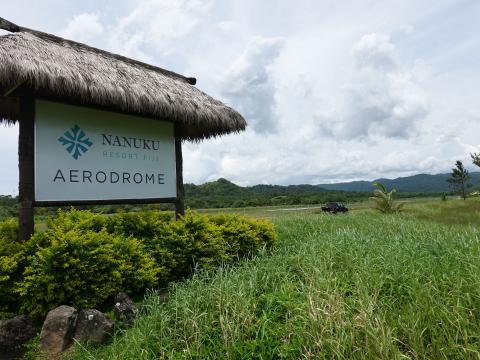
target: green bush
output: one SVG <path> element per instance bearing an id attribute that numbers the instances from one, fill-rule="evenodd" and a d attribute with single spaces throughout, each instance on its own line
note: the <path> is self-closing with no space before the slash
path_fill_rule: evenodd
<path id="1" fill-rule="evenodd" d="M 177 221 L 172 221 L 172 214 L 153 211 L 134 213 L 123 213 L 113 216 L 106 216 L 90 212 L 72 209 L 68 211 L 58 211 L 57 216 L 46 220 L 46 231 L 36 233 L 29 241 L 22 243 L 16 241 L 18 226 L 16 221 L 10 220 L 0 223 L 0 309 L 0 317 L 8 316 L 20 310 L 34 317 L 39 318 L 58 305 L 65 304 L 81 308 L 99 306 L 116 292 L 123 291 L 133 295 L 141 294 L 147 287 L 165 287 L 192 274 L 196 267 L 211 270 L 223 263 L 227 263 L 253 254 L 263 247 L 270 247 L 276 239 L 272 225 L 266 221 L 249 219 L 233 215 L 220 215 L 209 217 L 189 211 Z"/>
<path id="2" fill-rule="evenodd" d="M 0 318 L 8 317 L 15 314 L 19 306 L 17 296 L 14 292 L 15 288 L 15 283 L 22 278 L 23 269 L 25 257 L 23 243 L 17 241 L 18 224 L 16 220 L 11 219 L 0 223 Z"/>
<path id="3" fill-rule="evenodd" d="M 106 225 L 109 232 L 114 233 L 132 236 L 138 239 L 146 239 L 153 238 L 160 227 L 165 226 L 165 223 L 172 220 L 172 215 L 166 212 L 152 211 L 143 211 L 145 212 L 129 213 L 119 213 L 118 215 L 109 217 L 106 222 Z"/>
<path id="4" fill-rule="evenodd" d="M 24 280 L 19 283 L 16 291 L 21 297 L 21 310 L 35 317 L 39 317 L 45 314 L 51 309 L 62 304 L 71 305 L 80 308 L 92 307 L 102 303 L 115 293 L 121 290 L 131 293 L 135 293 L 155 283 L 158 270 L 152 257 L 144 252 L 142 244 L 137 240 L 108 233 L 104 230 L 97 232 L 75 228 L 65 231 L 60 227 L 53 227 L 42 233 L 35 234 L 29 241 L 27 247 L 32 254 L 28 256 L 28 264 L 23 272 Z"/>
<path id="5" fill-rule="evenodd" d="M 144 239 L 144 243 L 148 251 L 152 253 L 163 272 L 159 278 L 159 286 L 165 286 L 171 282 L 184 278 L 192 273 L 196 266 L 207 269 L 212 269 L 220 264 L 229 260 L 227 252 L 227 245 L 225 241 L 222 237 L 219 228 L 213 223 L 209 221 L 208 217 L 188 211 L 185 215 L 177 221 L 167 222 L 163 223 L 163 226 L 157 228 L 154 238 Z"/>
<path id="6" fill-rule="evenodd" d="M 18 224 L 17 220 L 13 219 L 8 219 L 0 223 L 0 241 L 4 240 L 5 241 L 5 245 L 7 245 L 7 242 L 13 244 L 17 243 L 16 240 L 17 240 L 18 228 Z"/>
<path id="7" fill-rule="evenodd" d="M 186 215 L 174 222 L 164 222 L 155 229 L 155 237 L 143 239 L 146 248 L 155 258 L 160 268 L 159 285 L 165 286 L 172 282 L 177 281 L 191 275 L 196 267 L 210 270 L 220 265 L 255 253 L 263 247 L 270 247 L 276 239 L 272 224 L 266 221 L 250 219 L 235 215 L 220 215 L 209 217 L 193 212 L 187 211 Z"/>
<path id="8" fill-rule="evenodd" d="M 222 236 L 228 247 L 227 254 L 234 258 L 239 258 L 251 255 L 264 247 L 268 248 L 272 246 L 276 238 L 272 223 L 262 220 L 250 219 L 235 215 L 227 215 L 222 214 L 211 217 L 211 221 L 219 227 Z"/>
<path id="9" fill-rule="evenodd" d="M 100 214 L 96 214 L 85 210 L 77 210 L 72 208 L 72 210 L 66 211 L 59 210 L 55 217 L 48 218 L 46 222 L 47 230 L 59 233 L 65 233 L 73 229 L 81 231 L 92 231 L 99 232 L 107 226 L 108 220 L 106 216 Z"/>

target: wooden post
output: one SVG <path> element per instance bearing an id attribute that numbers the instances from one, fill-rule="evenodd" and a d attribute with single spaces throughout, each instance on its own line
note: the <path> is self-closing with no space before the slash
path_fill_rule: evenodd
<path id="1" fill-rule="evenodd" d="M 18 93 L 20 98 L 19 121 L 19 140 L 18 149 L 19 171 L 19 231 L 18 238 L 23 241 L 28 240 L 33 233 L 34 229 L 34 137 L 35 101 L 32 92 L 22 91 Z"/>
<path id="2" fill-rule="evenodd" d="M 184 197 L 183 174 L 183 166 L 182 147 L 181 140 L 180 125 L 177 123 L 175 123 L 175 146 L 176 168 L 176 182 L 177 194 L 175 204 L 175 216 L 177 220 L 185 214 Z"/>

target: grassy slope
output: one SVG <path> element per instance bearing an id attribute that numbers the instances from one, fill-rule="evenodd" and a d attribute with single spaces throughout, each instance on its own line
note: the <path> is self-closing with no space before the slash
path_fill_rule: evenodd
<path id="1" fill-rule="evenodd" d="M 279 245 L 273 254 L 263 254 L 232 269 L 221 269 L 215 273 L 199 275 L 179 286 L 169 302 L 159 305 L 155 293 L 149 296 L 150 313 L 141 317 L 134 328 L 116 337 L 111 345 L 97 349 L 76 349 L 73 356 L 77 358 L 130 359 L 189 358 L 201 359 L 344 358 L 381 358 L 388 359 L 408 357 L 423 358 L 480 358 L 480 243 L 477 227 L 443 225 L 438 222 L 450 222 L 450 215 L 446 216 L 432 204 L 421 205 L 402 216 L 382 216 L 367 210 L 353 212 L 345 217 L 313 214 L 294 214 L 276 217 L 274 221 L 280 236 Z M 473 204 L 454 201 L 441 204 L 442 208 L 456 208 Z M 469 217 L 472 210 L 466 210 L 464 216 Z M 479 223 L 479 216 L 472 221 Z M 444 210 L 449 214 L 456 211 Z"/>

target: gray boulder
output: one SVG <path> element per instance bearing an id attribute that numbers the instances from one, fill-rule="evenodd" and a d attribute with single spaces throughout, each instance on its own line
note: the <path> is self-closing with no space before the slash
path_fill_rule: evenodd
<path id="1" fill-rule="evenodd" d="M 45 351 L 51 354 L 58 354 L 71 345 L 77 319 L 77 310 L 71 306 L 62 305 L 50 311 L 47 316 L 43 324 L 40 336 L 40 348 Z"/>
<path id="2" fill-rule="evenodd" d="M 74 336 L 75 339 L 82 342 L 87 341 L 98 344 L 102 344 L 108 341 L 114 333 L 114 322 L 100 311 L 93 309 L 82 309 L 79 314 L 76 329 Z"/>
<path id="3" fill-rule="evenodd" d="M 132 326 L 135 320 L 137 314 L 137 310 L 132 300 L 127 294 L 123 293 L 118 293 L 115 297 L 115 302 L 114 311 L 115 317 L 122 325 L 127 326 Z"/>
<path id="4" fill-rule="evenodd" d="M 25 315 L 20 315 L 4 321 L 0 325 L 0 359 L 2 354 L 9 354 L 20 353 L 22 350 L 22 346 L 36 335 L 36 330 L 31 320 Z"/>

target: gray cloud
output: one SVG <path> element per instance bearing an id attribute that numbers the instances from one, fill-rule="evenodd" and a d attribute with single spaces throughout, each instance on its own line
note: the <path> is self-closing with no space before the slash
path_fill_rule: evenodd
<path id="1" fill-rule="evenodd" d="M 396 49 L 388 36 L 376 33 L 363 36 L 353 49 L 353 58 L 355 65 L 355 72 L 349 84 L 345 86 L 344 97 L 341 108 L 329 114 L 316 114 L 317 119 L 324 134 L 341 139 L 366 139 L 371 137 L 400 138 L 408 138 L 416 135 L 418 121 L 426 117 L 429 111 L 428 99 L 426 94 L 416 81 L 413 70 L 406 69 L 399 64 L 396 53 Z"/>
<path id="2" fill-rule="evenodd" d="M 389 71 L 393 70 L 398 66 L 397 61 L 397 55 L 395 46 L 392 44 L 388 35 L 375 33 L 371 33 L 363 36 L 353 48 L 354 60 L 359 69 L 366 68 L 374 68 Z"/>
<path id="3" fill-rule="evenodd" d="M 278 38 L 257 38 L 249 44 L 247 49 L 243 55 L 232 65 L 225 76 L 221 86 L 221 94 L 233 106 L 238 109 L 246 119 L 249 125 L 258 133 L 268 133 L 276 130 L 277 126 L 275 91 L 275 82 L 270 70 L 271 66 L 278 57 L 283 45 L 283 40 Z"/>
<path id="4" fill-rule="evenodd" d="M 66 28 L 63 34 L 64 38 L 73 39 L 80 42 L 88 43 L 100 36 L 104 32 L 104 28 L 100 21 L 98 15 L 93 13 L 83 13 L 73 17 L 68 23 Z"/>

